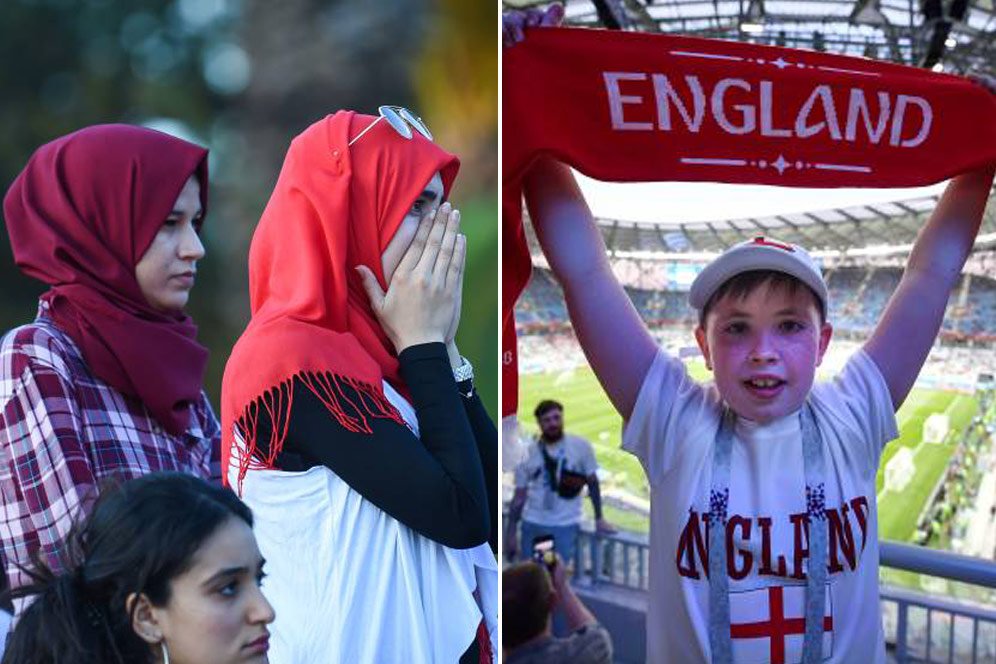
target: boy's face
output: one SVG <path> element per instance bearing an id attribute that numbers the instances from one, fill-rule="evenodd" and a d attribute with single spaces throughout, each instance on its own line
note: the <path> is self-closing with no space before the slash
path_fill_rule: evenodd
<path id="1" fill-rule="evenodd" d="M 720 394 L 737 415 L 761 423 L 766 423 L 789 414 L 801 407 L 813 384 L 816 368 L 821 362 L 833 331 L 828 323 L 821 324 L 817 302 L 811 292 L 802 286 L 793 293 L 784 288 L 772 288 L 766 284 L 740 299 L 727 296 L 716 302 L 709 311 L 703 328 L 697 328 L 695 334 L 709 369 L 713 371 L 717 388 Z"/>

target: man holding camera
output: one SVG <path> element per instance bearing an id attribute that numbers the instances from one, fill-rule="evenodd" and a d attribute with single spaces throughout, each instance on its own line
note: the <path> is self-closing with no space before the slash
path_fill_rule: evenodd
<path id="1" fill-rule="evenodd" d="M 612 660 L 612 644 L 610 636 L 576 595 L 567 581 L 563 561 L 551 553 L 554 563 L 543 565 L 533 561 L 515 564 L 504 571 L 502 601 L 504 663 L 509 664 L 610 664 Z M 551 630 L 552 614 L 558 608 L 563 614 L 570 634 L 563 638 L 554 637 Z"/>
<path id="2" fill-rule="evenodd" d="M 594 510 L 597 532 L 610 533 L 616 531 L 603 517 L 601 500 L 597 471 L 598 467 L 592 446 L 586 439 L 564 433 L 562 404 L 552 400 L 544 400 L 538 404 L 534 412 L 540 431 L 539 439 L 515 472 L 515 491 L 509 510 L 504 541 L 506 558 L 513 560 L 519 548 L 516 527 L 522 518 L 520 558 L 529 558 L 533 539 L 546 535 L 553 535 L 555 551 L 568 563 L 573 561 L 582 513 L 582 491 L 586 485 Z"/>

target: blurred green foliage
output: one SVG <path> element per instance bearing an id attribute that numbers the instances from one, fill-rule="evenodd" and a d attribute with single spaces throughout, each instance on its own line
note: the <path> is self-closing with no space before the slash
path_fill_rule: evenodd
<path id="1" fill-rule="evenodd" d="M 385 0 L 373 3 L 324 0 L 5 0 L 0 7 L 0 90 L 0 180 L 5 190 L 38 145 L 89 124 L 116 122 L 145 124 L 210 147 L 211 207 L 203 235 L 207 250 L 189 308 L 211 357 L 204 385 L 217 405 L 224 362 L 248 319 L 246 255 L 251 234 L 272 188 L 290 140 L 315 120 L 344 107 L 371 113 L 383 103 L 407 105 L 425 116 L 442 146 L 462 156 L 463 165 L 452 200 L 462 210 L 469 249 L 462 322 L 458 340 L 462 353 L 474 362 L 480 391 L 492 415 L 497 413 L 498 304 L 497 125 L 497 52 L 495 15 L 491 6 L 445 0 Z M 22 276 L 14 266 L 5 230 L 0 236 L 0 331 L 32 320 L 43 286 Z"/>

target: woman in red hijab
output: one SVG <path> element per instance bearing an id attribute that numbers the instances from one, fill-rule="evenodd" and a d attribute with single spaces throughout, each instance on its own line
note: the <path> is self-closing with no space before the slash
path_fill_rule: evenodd
<path id="1" fill-rule="evenodd" d="M 472 371 L 455 347 L 465 249 L 457 212 L 446 202 L 459 161 L 435 145 L 422 122 L 403 109 L 382 106 L 379 118 L 343 111 L 315 123 L 293 140 L 274 191 L 254 235 L 248 260 L 252 319 L 226 365 L 222 396 L 223 461 L 229 480 L 256 514 L 256 534 L 269 569 L 266 591 L 276 611 L 270 657 L 271 663 L 491 662 L 497 610 L 497 567 L 488 539 L 497 533 L 497 433 L 473 388 Z"/>
<path id="2" fill-rule="evenodd" d="M 24 273 L 50 285 L 41 298 L 36 320 L 6 333 L 0 342 L 0 554 L 12 589 L 27 583 L 23 570 L 36 554 L 57 573 L 62 571 L 62 546 L 72 523 L 93 500 L 100 482 L 108 478 L 126 479 L 156 471 L 172 470 L 208 478 L 221 433 L 201 386 L 208 352 L 196 341 L 196 328 L 183 311 L 204 249 L 198 237 L 207 204 L 207 150 L 154 130 L 121 124 L 87 127 L 38 148 L 10 187 L 4 200 L 4 216 L 15 260 Z"/>

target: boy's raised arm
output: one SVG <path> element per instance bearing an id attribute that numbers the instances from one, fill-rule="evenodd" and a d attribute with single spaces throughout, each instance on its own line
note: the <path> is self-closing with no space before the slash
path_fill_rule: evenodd
<path id="1" fill-rule="evenodd" d="M 879 323 L 864 347 L 879 368 L 889 389 L 894 408 L 898 410 L 912 387 L 940 329 L 950 293 L 957 283 L 980 226 L 996 167 L 989 166 L 974 172 L 963 174 L 951 180 L 928 222 L 920 232 L 912 249 L 902 278 L 897 289 L 890 299 Z"/>
<path id="2" fill-rule="evenodd" d="M 524 192 L 529 213 L 541 245 L 553 271 L 563 287 L 570 318 L 587 359 L 616 409 L 626 420 L 630 416 L 644 378 L 654 359 L 658 348 L 632 303 L 611 271 L 601 235 L 573 176 L 567 166 L 548 158 L 537 161 L 526 176 Z"/>

